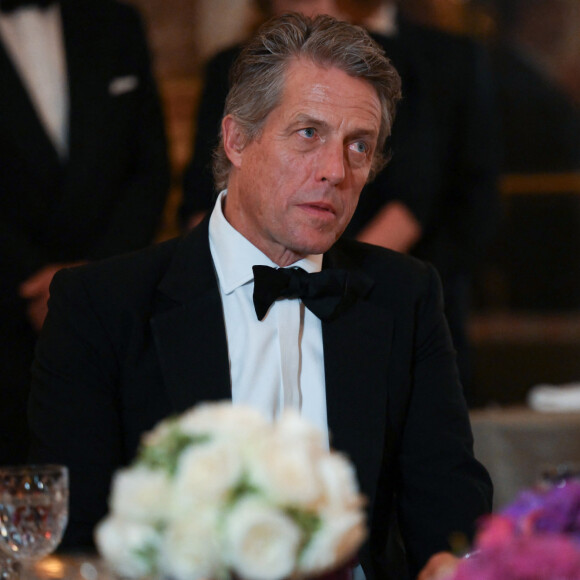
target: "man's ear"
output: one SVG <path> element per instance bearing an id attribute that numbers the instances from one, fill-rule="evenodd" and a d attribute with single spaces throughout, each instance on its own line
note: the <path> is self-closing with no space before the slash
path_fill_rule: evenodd
<path id="1" fill-rule="evenodd" d="M 241 165 L 242 157 L 242 153 L 245 143 L 245 138 L 237 122 L 233 116 L 227 115 L 222 121 L 222 126 L 223 144 L 225 152 L 234 167 L 239 168 Z"/>

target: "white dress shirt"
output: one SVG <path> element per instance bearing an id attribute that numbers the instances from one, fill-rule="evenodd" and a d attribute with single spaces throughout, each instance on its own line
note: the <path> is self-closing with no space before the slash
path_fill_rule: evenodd
<path id="1" fill-rule="evenodd" d="M 275 419 L 286 406 L 299 408 L 301 415 L 328 435 L 321 321 L 304 306 L 300 299 L 285 299 L 276 301 L 261 322 L 257 319 L 253 303 L 253 265 L 278 266 L 229 224 L 222 211 L 222 202 L 227 194 L 225 190 L 220 194 L 210 218 L 209 229 L 210 248 L 218 279 L 224 314 L 229 356 L 233 403 L 250 404 L 270 419 Z M 309 272 L 321 271 L 322 255 L 311 255 L 293 264 Z"/>
<path id="2" fill-rule="evenodd" d="M 62 159 L 66 158 L 68 153 L 68 89 L 65 52 L 59 4 L 54 4 L 46 8 L 24 7 L 7 14 L 0 13 L 0 36 L 12 61 L 26 88 L 40 120 Z"/>

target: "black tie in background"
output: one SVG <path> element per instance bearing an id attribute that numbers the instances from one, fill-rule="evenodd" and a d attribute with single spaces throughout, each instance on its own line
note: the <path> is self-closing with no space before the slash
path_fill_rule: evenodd
<path id="1" fill-rule="evenodd" d="M 45 8 L 56 2 L 53 0 L 0 0 L 0 13 L 9 13 L 23 7 L 32 7 Z"/>
<path id="2" fill-rule="evenodd" d="M 322 320 L 331 320 L 349 307 L 360 297 L 366 296 L 373 285 L 373 281 L 362 273 L 355 273 L 344 270 L 334 269 L 328 269 L 315 273 L 308 273 L 300 268 L 272 268 L 268 266 L 253 266 L 254 278 L 254 289 L 253 300 L 257 316 L 259 320 L 263 319 L 274 301 L 279 298 L 301 298 L 306 307 Z"/>

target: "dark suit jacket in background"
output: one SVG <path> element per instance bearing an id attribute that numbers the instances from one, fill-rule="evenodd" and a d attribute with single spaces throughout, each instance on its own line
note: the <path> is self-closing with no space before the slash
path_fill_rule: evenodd
<path id="1" fill-rule="evenodd" d="M 62 0 L 61 9 L 70 102 L 69 129 L 69 159 L 61 162 L 4 47 L 0 41 L 0 243 L 0 301 L 2 400 L 0 415 L 0 462 L 21 461 L 26 437 L 23 420 L 35 336 L 25 317 L 25 302 L 18 297 L 18 285 L 48 263 L 98 259 L 142 247 L 151 242 L 162 212 L 169 185 L 169 170 L 163 120 L 141 21 L 133 8 L 110 0 Z M 114 94 L 114 79 L 124 79 L 126 91 Z"/>
<path id="2" fill-rule="evenodd" d="M 112 471 L 133 459 L 141 434 L 170 414 L 181 412 L 201 401 L 217 401 L 231 398 L 229 363 L 222 307 L 208 241 L 208 219 L 185 238 L 165 243 L 135 254 L 57 273 L 53 282 L 49 315 L 37 348 L 30 408 L 33 442 L 31 460 L 68 464 L 71 476 L 71 517 L 65 540 L 68 547 L 90 543 L 94 524 L 104 516 Z M 322 324 L 328 419 L 333 446 L 347 453 L 355 464 L 362 489 L 368 498 L 370 537 L 360 558 L 369 580 L 391 578 L 385 553 L 390 519 L 397 512 L 413 575 L 432 553 L 445 548 L 451 531 L 471 533 L 474 519 L 491 508 L 491 484 L 485 470 L 473 459 L 471 434 L 465 403 L 458 380 L 453 350 L 443 314 L 439 282 L 433 269 L 413 259 L 383 249 L 343 240 L 325 255 L 323 265 L 362 271 L 376 281 L 368 299 L 358 302 L 336 320 Z"/>

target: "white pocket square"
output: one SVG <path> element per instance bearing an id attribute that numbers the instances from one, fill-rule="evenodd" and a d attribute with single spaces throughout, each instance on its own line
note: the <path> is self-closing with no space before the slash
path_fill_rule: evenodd
<path id="1" fill-rule="evenodd" d="M 115 78 L 110 82 L 109 87 L 109 93 L 113 96 L 118 96 L 120 95 L 136 89 L 139 83 L 138 77 L 134 75 L 129 75 Z"/>

